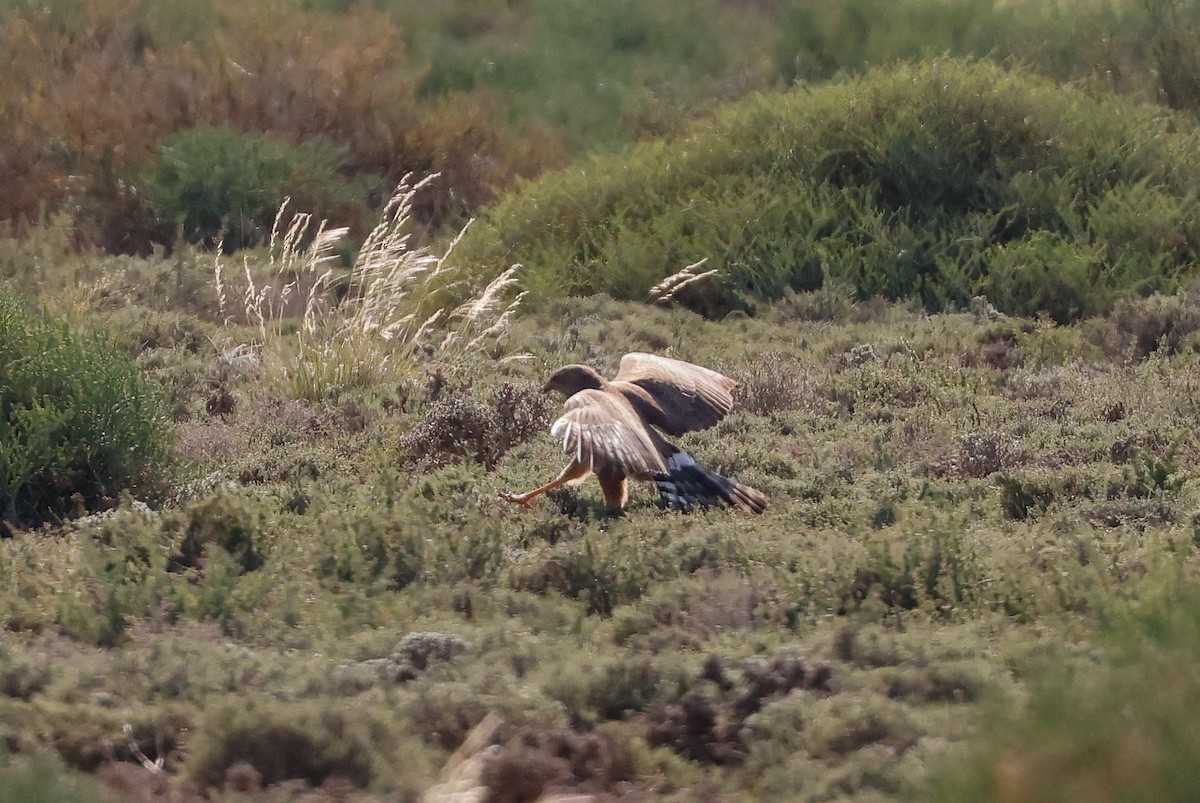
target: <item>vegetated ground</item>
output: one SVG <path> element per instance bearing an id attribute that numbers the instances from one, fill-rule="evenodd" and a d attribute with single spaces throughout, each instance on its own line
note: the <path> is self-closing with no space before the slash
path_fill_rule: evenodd
<path id="1" fill-rule="evenodd" d="M 495 749 L 460 771 L 459 784 L 486 786 L 489 800 L 532 800 L 552 789 L 634 798 L 743 799 L 925 798 L 940 767 L 965 765 L 965 745 L 993 719 L 1026 707 L 1048 665 L 1071 671 L 1072 685 L 1104 690 L 1120 662 L 1118 642 L 1103 635 L 1125 601 L 1153 597 L 1196 568 L 1197 369 L 1194 332 L 1147 352 L 1136 344 L 1187 312 L 1195 298 L 1150 299 L 1072 326 L 998 315 L 981 302 L 970 311 L 931 315 L 901 304 L 857 303 L 826 290 L 787 297 L 759 316 L 710 321 L 689 312 L 597 297 L 556 302 L 514 324 L 505 360 L 487 358 L 338 404 L 287 402 L 262 392 L 253 369 L 233 373 L 212 342 L 164 342 L 142 354 L 146 366 L 185 365 L 228 396 L 205 415 L 206 383 L 180 401 L 192 414 L 179 425 L 177 449 L 189 468 L 173 481 L 174 500 L 151 512 L 126 498 L 118 509 L 0 540 L 0 689 L 1 799 L 193 799 L 415 799 L 440 779 L 453 752 L 489 713 L 499 717 Z M 770 494 L 772 507 L 760 517 L 722 510 L 683 515 L 658 510 L 648 489 L 636 489 L 625 516 L 605 516 L 594 483 L 554 493 L 530 511 L 503 503 L 497 492 L 526 489 L 554 475 L 563 460 L 545 428 L 555 413 L 537 387 L 551 368 L 578 360 L 610 372 L 630 349 L 670 354 L 721 369 L 741 382 L 736 412 L 715 428 L 683 439 L 696 458 Z M 1038 730 L 1023 726 L 1030 742 L 989 753 L 977 793 L 1018 800 L 1080 768 L 1068 759 L 1097 732 L 1126 732 L 1100 715 L 1035 756 Z M 1119 742 L 1085 781 L 1136 784 L 1170 747 L 1161 731 L 1137 718 L 1137 754 Z"/>
<path id="2" fill-rule="evenodd" d="M 233 24 L 206 5 L 177 49 L 183 6 L 154 4 L 127 18 L 118 3 L 60 26 L 55 14 L 12 15 L 3 31 L 25 69 L 3 108 L 43 113 L 8 149 L 41 153 L 39 191 L 21 201 L 59 213 L 0 241 L 4 332 L 37 332 L 62 381 L 98 347 L 130 358 L 161 386 L 175 446 L 132 496 L 88 474 L 43 473 L 54 492 L 12 505 L 0 551 L 0 800 L 193 799 L 440 799 L 474 788 L 484 800 L 525 801 L 566 791 L 629 799 L 1187 799 L 1196 787 L 1200 597 L 1194 590 L 1200 511 L 1195 428 L 1200 368 L 1193 214 L 1197 146 L 1186 116 L 1105 96 L 1112 88 L 1194 109 L 1192 16 L 1169 1 L 1136 12 L 1157 39 L 1108 39 L 1069 21 L 1030 39 L 1037 54 L 1072 53 L 1069 68 L 1033 58 L 1042 74 L 1089 75 L 1086 91 L 951 58 L 743 103 L 667 141 L 585 161 L 508 194 L 461 243 L 485 282 L 519 256 L 529 296 L 500 341 L 453 352 L 417 337 L 396 345 L 304 315 L 306 286 L 330 291 L 313 308 L 336 318 L 360 297 L 339 275 L 326 284 L 262 247 L 225 258 L 179 246 L 169 258 L 108 256 L 79 247 L 93 241 L 142 252 L 194 216 L 198 241 L 225 233 L 235 210 L 192 197 L 172 155 L 231 147 L 190 171 L 262 199 L 257 178 L 325 177 L 312 198 L 332 210 L 366 179 L 440 168 L 459 207 L 415 210 L 421 222 L 457 217 L 516 180 L 564 160 L 566 146 L 531 152 L 523 140 L 589 146 L 586 114 L 474 141 L 543 90 L 523 85 L 513 40 L 602 41 L 571 74 L 589 80 L 612 53 L 652 54 L 658 19 L 614 4 L 588 27 L 550 3 L 518 4 L 520 26 L 503 13 L 437 16 L 429 76 L 471 93 L 446 104 L 399 64 L 401 33 L 372 11 L 313 13 L 300 32 L 350 25 L 345 45 L 307 77 L 272 61 L 294 30 Z M 594 483 L 555 492 L 527 511 L 497 498 L 547 481 L 564 460 L 548 430 L 558 406 L 539 391 L 550 370 L 578 360 L 610 373 L 631 349 L 673 355 L 722 370 L 741 382 L 735 414 L 682 442 L 698 459 L 771 495 L 766 514 L 664 512 L 639 488 L 624 516 L 607 516 Z M 814 42 L 809 3 L 761 6 L 791 20 L 767 73 L 747 71 L 746 86 L 857 71 L 877 54 L 908 57 L 924 4 L 906 5 L 904 36 L 883 42 L 866 1 L 842 6 Z M 155 123 L 87 83 L 110 58 L 134 76 L 192 74 L 195 93 Z M 14 401 L 0 381 L 1 425 L 25 438 L 0 454 L 0 490 L 11 503 L 16 454 L 52 458 L 58 408 L 41 396 Z M 612 99 L 637 137 L 678 127 L 670 98 L 697 99 L 692 83 L 652 98 L 631 78 Z M 702 255 L 723 271 L 680 297 L 714 317 L 643 301 L 648 286 Z M 108 360 L 97 388 L 59 387 L 86 400 L 131 397 L 123 364 Z M 369 74 L 402 106 L 325 90 L 324 79 Z M 38 388 L 28 340 L 0 345 L 6 379 Z M 85 124 L 94 102 L 130 135 L 111 155 Z M 736 75 L 735 57 L 696 70 L 688 48 L 660 75 Z M 79 80 L 43 103 L 38 53 Z M 244 52 L 264 54 L 252 83 L 215 67 Z M 487 81 L 460 71 L 496 46 L 505 55 Z M 155 412 L 135 418 L 125 437 L 153 442 Z M 163 212 L 144 209 L 136 187 L 157 187 Z M 946 50 L 979 54 L 991 45 L 971 38 Z M 295 144 L 295 153 L 248 135 L 256 130 Z M 406 119 L 413 137 L 397 149 L 389 136 Z M 87 47 L 48 50 L 38 35 Z M 39 306 L 66 324 L 39 327 Z M 113 448 L 83 448 L 83 466 Z"/>

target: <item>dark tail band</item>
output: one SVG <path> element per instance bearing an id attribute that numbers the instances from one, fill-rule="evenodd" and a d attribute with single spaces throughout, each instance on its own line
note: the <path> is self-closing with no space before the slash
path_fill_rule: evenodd
<path id="1" fill-rule="evenodd" d="M 757 514 L 763 512 L 767 506 L 767 497 L 759 491 L 716 473 L 699 465 L 688 453 L 679 451 L 668 459 L 667 472 L 656 475 L 654 479 L 660 495 L 658 504 L 662 507 L 688 512 L 697 506 L 708 507 L 732 505 Z"/>

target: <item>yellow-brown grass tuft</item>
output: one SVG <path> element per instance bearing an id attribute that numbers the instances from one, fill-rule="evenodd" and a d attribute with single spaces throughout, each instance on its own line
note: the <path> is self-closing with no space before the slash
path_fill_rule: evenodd
<path id="1" fill-rule="evenodd" d="M 458 238 L 440 255 L 411 243 L 413 201 L 436 175 L 414 183 L 406 176 L 383 210 L 379 223 L 368 235 L 347 275 L 332 266 L 347 230 L 316 223 L 310 214 L 295 214 L 285 224 L 287 201 L 281 206 L 272 230 L 265 278 L 256 279 L 250 260 L 244 260 L 246 284 L 243 300 L 245 320 L 257 328 L 266 380 L 288 397 L 313 401 L 334 398 L 348 390 L 372 388 L 401 378 L 423 360 L 451 367 L 502 337 L 524 294 L 511 295 L 518 265 L 503 271 L 461 304 L 438 302 L 455 295 L 442 273 Z M 229 320 L 226 283 L 220 258 L 215 260 L 214 279 L 223 319 Z M 292 335 L 286 322 L 299 317 L 300 327 Z"/>

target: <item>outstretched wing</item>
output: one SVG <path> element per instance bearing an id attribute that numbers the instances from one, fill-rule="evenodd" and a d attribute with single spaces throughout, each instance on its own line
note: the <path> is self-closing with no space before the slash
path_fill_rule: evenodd
<path id="1" fill-rule="evenodd" d="M 653 437 L 632 407 L 624 398 L 601 390 L 587 389 L 574 394 L 565 402 L 565 412 L 552 426 L 551 433 L 562 438 L 564 451 L 578 462 L 598 474 L 615 473 L 625 476 L 637 476 L 664 472 L 666 466 Z"/>
<path id="2" fill-rule="evenodd" d="M 646 421 L 675 436 L 710 427 L 728 415 L 733 406 L 732 391 L 737 382 L 715 371 L 684 361 L 643 353 L 629 353 L 622 358 L 618 372 L 610 385 L 627 397 Z M 634 385 L 645 394 L 627 387 L 623 383 Z"/>

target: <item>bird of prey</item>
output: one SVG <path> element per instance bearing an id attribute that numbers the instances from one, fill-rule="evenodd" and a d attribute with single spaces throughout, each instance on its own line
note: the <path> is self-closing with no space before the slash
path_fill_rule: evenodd
<path id="1" fill-rule="evenodd" d="M 563 415 L 552 424 L 551 433 L 562 438 L 564 450 L 572 460 L 552 481 L 524 494 L 500 494 L 508 501 L 528 507 L 536 497 L 563 484 L 577 484 L 595 473 L 610 509 L 622 510 L 628 498 L 628 479 L 655 482 L 659 495 L 659 506 L 685 511 L 698 507 L 732 505 L 758 514 L 765 510 L 768 498 L 761 492 L 700 466 L 690 455 L 668 442 L 658 430 L 673 437 L 714 425 L 729 413 L 733 405 L 732 390 L 738 383 L 715 371 L 687 362 L 644 353 L 628 353 L 622 358 L 617 375 L 610 381 L 586 365 L 568 365 L 552 373 L 544 389 L 559 392 L 566 398 Z"/>

